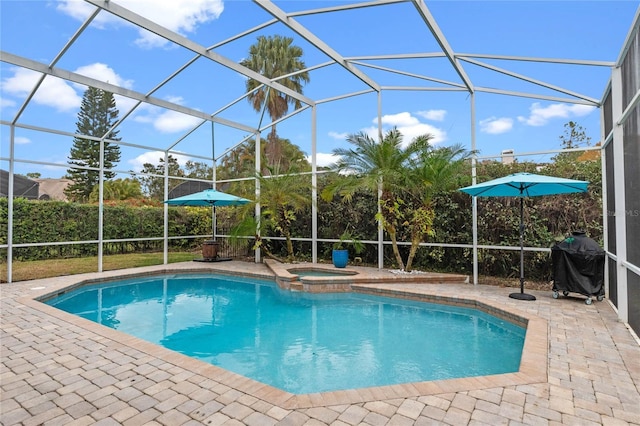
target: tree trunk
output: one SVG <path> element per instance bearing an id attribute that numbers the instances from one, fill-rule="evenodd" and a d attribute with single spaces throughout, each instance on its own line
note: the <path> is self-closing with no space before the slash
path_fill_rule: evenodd
<path id="1" fill-rule="evenodd" d="M 281 263 L 287 263 L 287 262 L 274 254 L 262 243 L 262 239 L 259 235 L 255 235 L 256 241 L 253 248 L 255 250 L 259 248 L 263 251 L 266 257 L 269 257 L 276 260 Z"/>
<path id="2" fill-rule="evenodd" d="M 399 269 L 404 270 L 405 266 L 399 251 L 396 238 L 396 233 L 394 228 L 394 230 L 390 230 L 388 229 L 387 231 L 389 234 L 392 244 L 393 253 L 394 253 Z"/>
<path id="3" fill-rule="evenodd" d="M 406 267 L 406 272 L 411 272 L 413 260 L 421 242 L 431 233 L 431 226 L 432 226 L 435 214 L 429 203 L 429 205 L 424 205 L 413 211 L 411 222 L 411 246 Z"/>
<path id="4" fill-rule="evenodd" d="M 287 255 L 290 261 L 294 261 L 294 253 L 292 241 L 290 234 L 291 233 L 286 233 L 285 236 L 286 239 Z"/>
<path id="5" fill-rule="evenodd" d="M 412 263 L 418 248 L 419 248 L 420 239 L 417 239 L 413 238 L 407 262 L 405 270 L 407 272 L 411 272 L 412 270 Z"/>
<path id="6" fill-rule="evenodd" d="M 265 155 L 267 159 L 267 163 L 269 167 L 276 168 L 282 167 L 282 151 L 279 139 L 275 130 L 275 126 L 273 126 L 272 129 L 267 138 L 267 144 L 265 150 Z"/>

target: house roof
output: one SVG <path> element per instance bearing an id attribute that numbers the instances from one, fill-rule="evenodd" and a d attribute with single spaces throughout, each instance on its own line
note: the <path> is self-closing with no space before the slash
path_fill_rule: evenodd
<path id="1" fill-rule="evenodd" d="M 68 197 L 63 193 L 66 188 L 72 181 L 68 179 L 45 179 L 39 178 L 34 180 L 38 182 L 40 187 L 39 194 L 39 199 L 47 199 L 64 201 L 68 201 Z"/>

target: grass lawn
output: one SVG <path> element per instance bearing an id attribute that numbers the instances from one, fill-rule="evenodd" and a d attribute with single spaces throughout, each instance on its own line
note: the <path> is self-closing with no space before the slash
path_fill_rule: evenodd
<path id="1" fill-rule="evenodd" d="M 61 259 L 22 262 L 14 260 L 12 269 L 14 282 L 21 281 L 93 272 L 97 272 L 98 260 L 97 256 L 92 257 Z M 133 254 L 103 256 L 103 270 L 113 270 L 163 264 L 163 253 L 133 253 Z M 193 260 L 195 258 L 199 257 L 199 253 L 187 252 L 168 252 L 168 262 L 173 263 Z M 7 282 L 7 264 L 3 262 L 0 266 L 0 282 Z"/>
<path id="2" fill-rule="evenodd" d="M 13 262 L 13 282 L 92 272 L 97 272 L 98 257 L 59 259 L 37 261 Z M 163 264 L 163 253 L 137 253 L 135 254 L 111 255 L 103 257 L 103 270 L 113 270 Z M 519 288 L 519 280 L 515 278 L 506 278 L 486 276 L 479 276 L 479 284 Z M 201 252 L 168 252 L 168 262 L 172 263 L 188 261 L 201 257 Z M 525 289 L 544 290 L 551 290 L 551 284 L 547 282 L 539 282 L 526 280 Z M 7 264 L 3 262 L 0 266 L 0 283 L 7 283 Z"/>

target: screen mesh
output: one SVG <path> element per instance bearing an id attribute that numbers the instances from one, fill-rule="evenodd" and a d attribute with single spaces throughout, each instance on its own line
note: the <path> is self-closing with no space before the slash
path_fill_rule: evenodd
<path id="1" fill-rule="evenodd" d="M 612 104 L 612 100 L 611 91 L 609 91 L 606 96 L 603 103 L 604 129 L 604 133 L 605 137 L 609 135 L 613 129 Z"/>
<path id="2" fill-rule="evenodd" d="M 614 254 L 617 254 L 616 245 L 616 234 L 615 211 L 615 193 L 614 170 L 614 164 L 613 147 L 614 143 L 613 141 L 606 145 L 605 150 L 606 184 L 607 194 L 606 192 L 607 212 L 607 216 L 605 219 L 607 222 L 607 235 L 606 235 L 608 246 L 608 250 Z"/>
<path id="3" fill-rule="evenodd" d="M 640 87 L 640 68 L 638 65 L 638 61 L 640 61 L 640 31 L 636 33 L 631 42 L 621 66 L 622 80 L 622 90 L 623 110 L 626 109 L 632 99 Z"/>
<path id="4" fill-rule="evenodd" d="M 627 254 L 627 260 L 636 265 L 640 265 L 640 225 L 640 188 L 640 136 L 639 132 L 640 114 L 640 109 L 636 106 L 623 125 L 624 166 L 625 176 L 625 206 L 626 228 Z"/>

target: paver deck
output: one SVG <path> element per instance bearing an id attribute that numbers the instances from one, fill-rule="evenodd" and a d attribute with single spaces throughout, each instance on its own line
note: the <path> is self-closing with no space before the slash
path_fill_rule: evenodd
<path id="1" fill-rule="evenodd" d="M 33 300 L 38 296 L 83 280 L 102 280 L 128 273 L 148 274 L 167 269 L 179 271 L 218 269 L 242 274 L 273 275 L 265 265 L 233 261 L 213 264 L 183 263 L 0 285 L 1 354 L 0 375 L 0 424 L 5 425 L 117 425 L 277 425 L 426 425 L 430 424 L 515 425 L 523 424 L 540 425 L 566 424 L 583 425 L 640 425 L 640 345 L 625 325 L 619 322 L 611 305 L 606 300 L 587 306 L 581 298 L 551 299 L 552 292 L 528 291 L 538 298 L 533 302 L 511 299 L 507 296 L 514 289 L 470 284 L 422 284 L 418 282 L 383 284 L 357 283 L 368 291 L 409 293 L 437 298 L 462 298 L 520 313 L 534 325 L 536 338 L 528 341 L 533 353 L 517 373 L 449 381 L 429 382 L 308 395 L 292 395 L 49 307 Z M 383 278 L 385 272 L 376 269 L 358 268 L 360 273 Z"/>

